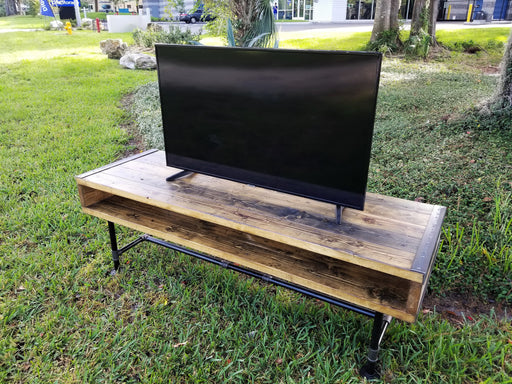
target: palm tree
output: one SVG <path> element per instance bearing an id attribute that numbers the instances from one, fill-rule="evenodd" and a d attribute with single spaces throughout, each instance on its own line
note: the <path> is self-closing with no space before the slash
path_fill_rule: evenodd
<path id="1" fill-rule="evenodd" d="M 222 24 L 222 29 L 227 26 L 228 34 L 228 41 L 231 46 L 253 47 L 274 47 L 277 43 L 277 36 L 271 4 L 268 0 L 204 0 L 204 7 L 217 16 L 216 24 Z"/>
<path id="2" fill-rule="evenodd" d="M 273 47 L 276 43 L 276 29 L 271 5 L 268 0 L 231 0 L 230 6 L 234 21 L 234 39 L 236 45 L 245 47 L 249 46 L 266 47 Z"/>

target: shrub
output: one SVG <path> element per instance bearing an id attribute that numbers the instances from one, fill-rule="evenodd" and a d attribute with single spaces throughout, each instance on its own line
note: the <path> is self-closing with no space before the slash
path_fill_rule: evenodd
<path id="1" fill-rule="evenodd" d="M 138 88 L 134 93 L 133 103 L 131 109 L 134 118 L 139 132 L 148 148 L 153 148 L 164 149 L 162 121 L 158 84 L 154 81 Z"/>
<path id="2" fill-rule="evenodd" d="M 25 14 L 32 16 L 37 16 L 40 10 L 40 2 L 35 0 L 30 0 L 27 2 L 28 8 Z"/>
<path id="3" fill-rule="evenodd" d="M 367 44 L 366 49 L 372 51 L 377 51 L 385 54 L 388 53 L 396 53 L 401 50 L 402 44 L 400 37 L 400 28 L 395 28 L 397 29 L 393 29 L 381 32 L 378 36 L 376 40 Z"/>
<path id="4" fill-rule="evenodd" d="M 461 41 L 456 41 L 453 43 L 444 44 L 445 47 L 453 51 L 469 53 L 475 53 L 480 51 L 483 50 L 482 46 L 470 39 L 471 40 Z"/>
<path id="5" fill-rule="evenodd" d="M 419 57 L 426 58 L 429 52 L 432 40 L 429 34 L 425 32 L 425 31 L 421 29 L 419 35 L 410 36 L 409 39 L 405 42 L 404 46 L 406 54 Z"/>
<path id="6" fill-rule="evenodd" d="M 134 44 L 143 47 L 152 48 L 155 43 L 180 44 L 193 44 L 199 41 L 201 33 L 193 33 L 188 29 L 183 31 L 178 27 L 170 26 L 169 32 L 163 31 L 143 31 L 138 29 L 133 32 Z"/>

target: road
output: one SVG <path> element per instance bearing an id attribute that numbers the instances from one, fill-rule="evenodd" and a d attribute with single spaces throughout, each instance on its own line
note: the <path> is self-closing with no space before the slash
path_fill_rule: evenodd
<path id="1" fill-rule="evenodd" d="M 313 36 L 321 34 L 336 32 L 363 32 L 372 30 L 373 22 L 369 21 L 347 21 L 338 23 L 304 22 L 278 22 L 276 23 L 279 34 L 282 38 L 286 38 L 286 34 L 298 34 L 304 37 Z M 478 28 L 507 27 L 512 29 L 512 21 L 504 21 L 477 23 L 467 23 L 460 21 L 448 21 L 444 22 L 437 22 L 437 30 L 455 29 Z M 165 27 L 171 26 L 177 26 L 181 29 L 190 29 L 192 33 L 196 33 L 204 28 L 205 23 L 187 24 L 180 22 L 171 22 L 169 23 L 157 23 Z M 5 32 L 35 31 L 35 29 L 0 29 L 0 33 Z M 407 29 L 410 27 L 410 23 L 405 23 L 404 28 Z"/>
<path id="2" fill-rule="evenodd" d="M 298 33 L 305 36 L 311 35 L 312 36 L 319 34 L 335 32 L 363 32 L 372 30 L 373 22 L 369 21 L 345 21 L 347 22 L 333 23 L 309 22 L 277 22 L 276 24 L 280 35 L 285 35 L 289 33 Z M 507 27 L 512 29 L 512 21 L 499 22 L 469 23 L 461 22 L 447 21 L 445 22 L 437 22 L 437 30 L 455 29 L 478 28 Z M 189 24 L 181 23 L 163 23 L 161 24 L 178 26 L 183 29 L 189 29 L 195 33 L 205 27 L 204 23 Z M 404 28 L 407 29 L 410 27 L 410 23 L 405 23 Z"/>

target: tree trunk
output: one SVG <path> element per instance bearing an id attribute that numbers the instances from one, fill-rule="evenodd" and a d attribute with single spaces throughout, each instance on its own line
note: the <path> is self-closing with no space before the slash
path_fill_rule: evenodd
<path id="1" fill-rule="evenodd" d="M 389 18 L 387 14 L 389 12 L 391 0 L 377 0 L 376 3 L 374 22 L 370 41 L 375 43 L 380 33 L 381 33 L 389 28 L 389 25 L 387 25 Z"/>
<path id="2" fill-rule="evenodd" d="M 501 65 L 501 73 L 500 80 L 495 98 L 495 104 L 498 104 L 499 107 L 504 109 L 512 107 L 512 30 L 508 40 L 508 41 L 504 56 Z"/>
<path id="3" fill-rule="evenodd" d="M 431 40 L 431 44 L 435 44 L 436 40 L 436 23 L 438 11 L 439 0 L 416 0 L 414 4 L 412 15 L 410 37 L 416 36 L 421 37 L 422 31 L 430 36 Z"/>
<path id="4" fill-rule="evenodd" d="M 16 4 L 16 0 L 5 0 L 5 8 L 6 16 L 16 15 L 17 13 Z"/>
<path id="5" fill-rule="evenodd" d="M 396 30 L 398 31 L 400 27 L 399 20 L 399 11 L 401 3 L 401 0 L 391 0 L 390 15 L 389 25 L 391 30 Z"/>
<path id="6" fill-rule="evenodd" d="M 377 0 L 376 3 L 374 24 L 370 41 L 375 42 L 383 32 L 391 30 L 398 30 L 399 27 L 398 12 L 400 5 L 400 0 Z"/>
<path id="7" fill-rule="evenodd" d="M 418 36 L 421 34 L 421 30 L 426 31 L 425 19 L 424 14 L 428 5 L 428 0 L 415 0 L 412 13 L 410 36 Z"/>
<path id="8" fill-rule="evenodd" d="M 437 44 L 436 35 L 437 17 L 439 10 L 439 0 L 430 0 L 429 14 L 429 18 L 428 33 L 431 39 L 431 45 Z"/>

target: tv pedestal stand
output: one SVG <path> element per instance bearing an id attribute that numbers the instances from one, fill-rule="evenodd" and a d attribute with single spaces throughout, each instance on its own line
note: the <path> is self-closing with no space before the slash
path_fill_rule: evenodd
<path id="1" fill-rule="evenodd" d="M 175 181 L 182 178 L 187 177 L 193 174 L 194 172 L 185 170 L 176 173 L 166 178 L 166 181 L 170 182 Z"/>
<path id="2" fill-rule="evenodd" d="M 344 207 L 340 205 L 336 205 L 336 222 L 339 226 L 341 224 L 342 216 L 343 211 L 345 207 Z"/>
<path id="3" fill-rule="evenodd" d="M 172 182 L 164 181 L 170 170 L 165 164 L 165 154 L 155 149 L 111 164 L 76 177 L 83 212 L 107 220 L 115 271 L 120 268 L 120 255 L 145 240 L 266 281 L 374 318 L 367 362 L 360 371 L 365 378 L 379 377 L 378 359 L 380 343 L 392 317 L 412 323 L 416 320 L 438 248 L 438 240 L 445 211 L 444 207 L 409 201 L 368 193 L 364 212 L 346 208 L 340 225 L 332 216 L 333 205 L 198 174 L 192 178 L 182 178 Z M 146 233 L 120 249 L 117 244 L 115 223 Z"/>

